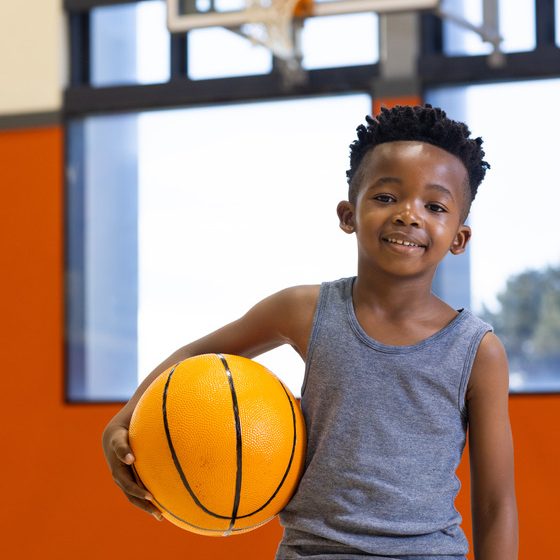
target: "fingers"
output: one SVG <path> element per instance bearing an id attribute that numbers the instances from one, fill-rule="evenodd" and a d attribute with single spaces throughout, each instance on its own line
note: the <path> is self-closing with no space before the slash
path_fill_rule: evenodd
<path id="1" fill-rule="evenodd" d="M 131 468 L 121 463 L 117 463 L 114 467 L 113 472 L 113 478 L 116 484 L 128 495 L 144 500 L 153 500 L 153 498 L 147 490 L 136 483 L 133 477 Z"/>
<path id="2" fill-rule="evenodd" d="M 113 429 L 108 439 L 108 455 L 107 459 L 109 464 L 114 481 L 127 495 L 146 500 L 152 499 L 151 495 L 136 482 L 133 473 L 132 465 L 134 461 L 134 457 L 128 443 L 128 431 L 125 427 L 121 426 Z"/>
<path id="3" fill-rule="evenodd" d="M 131 465 L 135 459 L 128 442 L 128 430 L 124 427 L 119 427 L 111 435 L 110 445 L 114 453 L 120 461 L 128 465 Z"/>
<path id="4" fill-rule="evenodd" d="M 159 521 L 162 521 L 163 517 L 161 513 L 154 505 L 147 501 L 136 498 L 132 496 L 128 496 L 128 500 L 134 505 L 140 509 L 150 514 Z"/>
<path id="5" fill-rule="evenodd" d="M 155 517 L 159 522 L 164 518 L 157 507 L 151 503 L 154 499 L 152 495 L 142 486 L 140 480 L 138 484 L 133 480 L 132 473 L 132 469 L 128 466 L 121 463 L 116 466 L 113 474 L 113 478 L 115 482 L 125 494 L 127 498 L 132 504 Z"/>
<path id="6" fill-rule="evenodd" d="M 127 427 L 113 424 L 106 428 L 103 434 L 103 445 L 106 459 L 111 471 L 114 482 L 118 485 L 132 504 L 152 515 L 160 521 L 164 518 L 159 510 L 152 502 L 154 499 L 147 489 L 144 488 L 140 480 L 136 475 L 133 465 L 135 458 L 129 445 L 128 440 L 128 431 Z"/>

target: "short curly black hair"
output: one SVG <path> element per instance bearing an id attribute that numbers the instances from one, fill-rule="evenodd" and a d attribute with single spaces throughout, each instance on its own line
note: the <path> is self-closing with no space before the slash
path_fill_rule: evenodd
<path id="1" fill-rule="evenodd" d="M 350 169 L 346 172 L 349 189 L 348 195 L 351 202 L 355 202 L 360 182 L 359 168 L 364 156 L 372 149 L 380 144 L 395 141 L 419 141 L 426 142 L 443 149 L 459 158 L 464 164 L 468 174 L 470 192 L 466 193 L 466 204 L 464 219 L 468 214 L 470 206 L 476 195 L 478 188 L 490 166 L 483 158 L 485 154 L 482 148 L 483 138 L 470 138 L 470 131 L 466 124 L 449 119 L 444 110 L 426 104 L 422 106 L 404 106 L 398 105 L 390 109 L 383 107 L 380 114 L 375 118 L 366 115 L 367 126 L 359 125 L 357 129 L 358 138 L 350 146 Z"/>

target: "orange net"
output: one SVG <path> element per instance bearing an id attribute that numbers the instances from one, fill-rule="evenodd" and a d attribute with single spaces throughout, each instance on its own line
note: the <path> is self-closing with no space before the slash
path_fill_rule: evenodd
<path id="1" fill-rule="evenodd" d="M 299 0 L 295 6 L 293 13 L 295 17 L 307 17 L 311 15 L 313 11 L 314 0 Z"/>

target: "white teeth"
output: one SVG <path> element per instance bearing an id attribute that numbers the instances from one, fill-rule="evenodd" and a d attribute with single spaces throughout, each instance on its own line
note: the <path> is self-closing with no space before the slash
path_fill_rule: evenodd
<path id="1" fill-rule="evenodd" d="M 399 240 L 391 238 L 388 238 L 387 241 L 398 244 L 406 246 L 420 247 L 416 244 L 411 242 Z"/>

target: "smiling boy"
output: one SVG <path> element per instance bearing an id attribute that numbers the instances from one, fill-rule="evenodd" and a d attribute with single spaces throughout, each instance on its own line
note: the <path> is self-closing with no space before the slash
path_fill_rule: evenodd
<path id="1" fill-rule="evenodd" d="M 259 303 L 240 319 L 178 350 L 150 374 L 124 408 L 108 423 L 103 438 L 106 457 L 115 480 L 132 503 L 158 516 L 145 490 L 135 484 L 129 468 L 134 459 L 128 446 L 128 425 L 136 402 L 151 381 L 171 365 L 190 356 L 210 352 L 222 352 L 252 357 L 283 344 L 290 344 L 307 363 L 301 401 L 308 429 L 308 450 L 305 471 L 296 494 L 281 515 L 284 534 L 276 559 L 352 560 L 360 558 L 414 560 L 463 560 L 469 548 L 454 501 L 460 485 L 455 473 L 469 434 L 475 560 L 515 560 L 517 556 L 517 515 L 513 468 L 513 448 L 508 413 L 508 371 L 505 350 L 489 326 L 465 309 L 455 310 L 432 293 L 432 283 L 437 267 L 447 253 L 462 254 L 472 234 L 465 220 L 488 165 L 482 158 L 481 139 L 471 139 L 466 125 L 448 119 L 442 110 L 426 107 L 395 107 L 358 128 L 358 139 L 352 144 L 348 199 L 337 207 L 341 230 L 356 237 L 358 249 L 357 276 L 315 286 L 299 286 L 280 291 Z"/>

